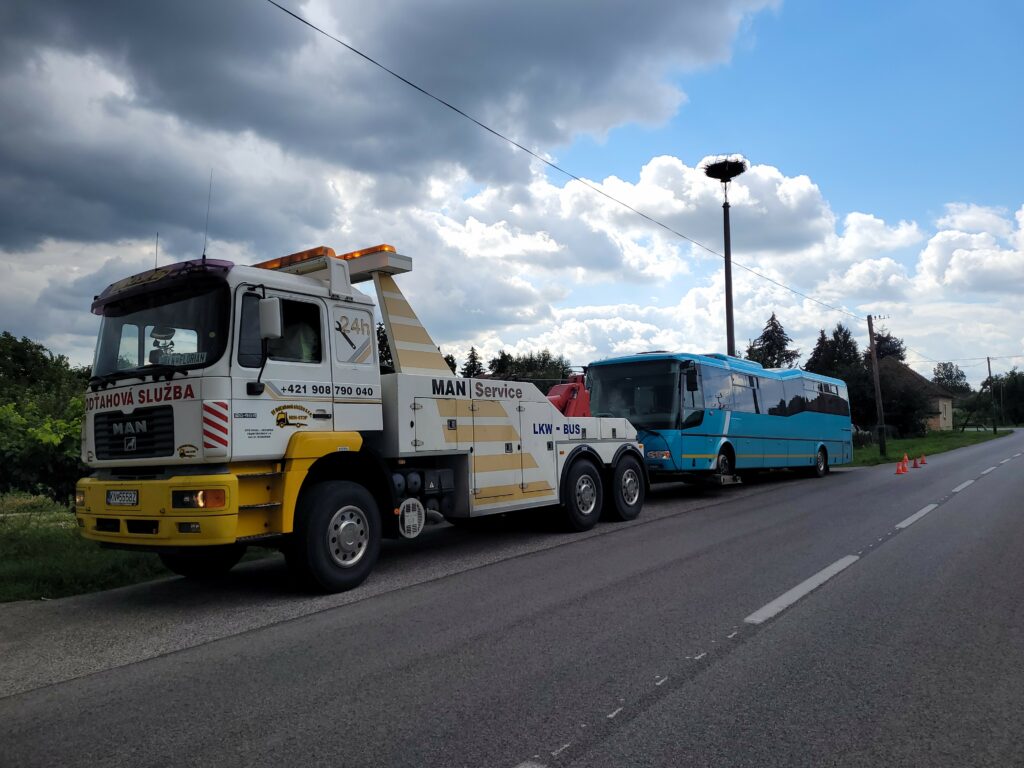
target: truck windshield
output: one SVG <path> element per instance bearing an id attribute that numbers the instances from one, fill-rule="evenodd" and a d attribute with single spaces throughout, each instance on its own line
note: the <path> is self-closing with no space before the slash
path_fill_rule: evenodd
<path id="1" fill-rule="evenodd" d="M 225 281 L 204 279 L 191 282 L 182 281 L 170 289 L 156 289 L 108 303 L 102 307 L 102 318 L 93 368 L 93 377 L 113 379 L 159 371 L 199 368 L 214 364 L 223 354 L 227 345 L 230 296 Z"/>
<path id="2" fill-rule="evenodd" d="M 588 371 L 591 381 L 591 410 L 594 416 L 610 416 L 627 418 L 635 427 L 642 429 L 677 429 L 680 422 L 680 362 L 674 359 L 626 364 L 591 366 Z"/>

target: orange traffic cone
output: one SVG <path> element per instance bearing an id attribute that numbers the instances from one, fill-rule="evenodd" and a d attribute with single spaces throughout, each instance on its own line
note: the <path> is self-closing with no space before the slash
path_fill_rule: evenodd
<path id="1" fill-rule="evenodd" d="M 920 463 L 922 466 L 927 464 L 925 455 L 922 453 L 920 460 Z"/>
<path id="2" fill-rule="evenodd" d="M 917 458 L 914 458 L 912 466 L 912 468 L 920 468 L 920 466 Z"/>
<path id="3" fill-rule="evenodd" d="M 904 463 L 908 463 L 909 462 L 909 458 L 907 454 L 906 452 L 902 460 Z"/>
<path id="4" fill-rule="evenodd" d="M 898 461 L 896 466 L 896 470 L 895 475 L 902 475 L 906 473 L 904 466 L 902 461 Z"/>

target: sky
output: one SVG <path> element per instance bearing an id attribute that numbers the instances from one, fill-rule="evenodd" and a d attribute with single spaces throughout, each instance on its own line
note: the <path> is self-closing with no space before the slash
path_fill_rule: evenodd
<path id="1" fill-rule="evenodd" d="M 344 252 L 387 241 L 414 259 L 414 271 L 400 282 L 438 344 L 462 362 L 472 344 L 486 361 L 502 349 L 515 353 L 549 349 L 577 364 L 652 349 L 725 351 L 721 186 L 701 172 L 709 157 L 740 152 L 752 165 L 730 188 L 736 339 L 741 354 L 774 312 L 806 359 L 819 332 L 843 322 L 864 346 L 867 313 L 907 344 L 911 366 L 928 377 L 937 361 L 957 361 L 975 387 L 986 374 L 1024 365 L 1024 199 L 1020 142 L 1023 5 L 1012 2 L 813 2 L 809 0 L 657 0 L 624 2 L 459 0 L 350 2 L 281 0 L 281 5 L 584 181 L 573 180 L 444 107 L 263 0 L 183 0 L 177 3 L 17 0 L 0 5 L 0 329 L 35 340 L 78 363 L 90 363 L 98 322 L 88 305 L 106 284 L 135 272 L 202 254 L 246 264 L 323 244 Z M 685 240 L 626 209 L 617 199 L 685 236 Z"/>

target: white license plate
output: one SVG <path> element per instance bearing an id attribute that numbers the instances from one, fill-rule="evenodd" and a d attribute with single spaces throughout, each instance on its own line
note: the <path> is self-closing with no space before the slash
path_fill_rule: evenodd
<path id="1" fill-rule="evenodd" d="M 106 496 L 106 501 L 108 506 L 138 506 L 138 490 L 108 490 Z"/>

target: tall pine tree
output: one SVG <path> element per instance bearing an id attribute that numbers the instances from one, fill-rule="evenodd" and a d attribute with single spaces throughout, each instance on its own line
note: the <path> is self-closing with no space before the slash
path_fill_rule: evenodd
<path id="1" fill-rule="evenodd" d="M 460 375 L 465 378 L 471 378 L 478 377 L 484 373 L 484 368 L 475 347 L 471 346 L 465 363 L 460 371 Z"/>
<path id="2" fill-rule="evenodd" d="M 789 349 L 789 345 L 792 340 L 786 333 L 781 323 L 773 312 L 760 336 L 749 344 L 746 354 L 746 358 L 759 363 L 766 368 L 793 368 L 800 356 L 799 350 Z"/>

